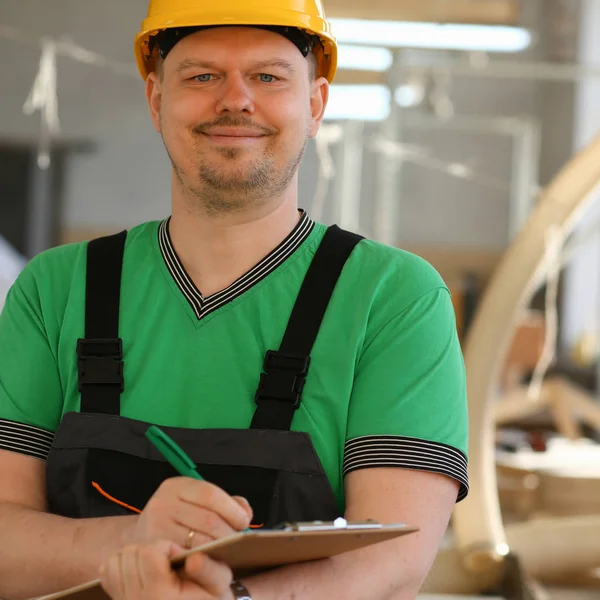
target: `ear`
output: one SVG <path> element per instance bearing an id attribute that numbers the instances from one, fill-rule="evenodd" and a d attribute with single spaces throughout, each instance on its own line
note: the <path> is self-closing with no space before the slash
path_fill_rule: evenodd
<path id="1" fill-rule="evenodd" d="M 329 82 L 323 77 L 318 77 L 311 85 L 310 108 L 311 106 L 311 124 L 309 137 L 313 138 L 317 133 L 323 119 L 329 96 Z"/>
<path id="2" fill-rule="evenodd" d="M 160 133 L 161 129 L 160 124 L 160 113 L 162 96 L 161 87 L 161 83 L 156 73 L 157 72 L 151 72 L 146 79 L 145 93 L 150 110 L 152 120 L 156 131 Z"/>

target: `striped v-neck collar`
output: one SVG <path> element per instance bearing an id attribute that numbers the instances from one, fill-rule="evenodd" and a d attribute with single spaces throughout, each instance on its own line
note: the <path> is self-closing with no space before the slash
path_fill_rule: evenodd
<path id="1" fill-rule="evenodd" d="M 204 296 L 196 286 L 182 264 L 173 246 L 169 232 L 170 216 L 159 225 L 158 236 L 160 251 L 166 266 L 178 287 L 192 308 L 197 318 L 201 319 L 239 296 L 265 278 L 295 252 L 307 238 L 313 230 L 315 223 L 308 216 L 306 212 L 302 211 L 302 216 L 293 231 L 287 236 L 285 240 L 250 270 L 225 289 L 209 296 Z"/>

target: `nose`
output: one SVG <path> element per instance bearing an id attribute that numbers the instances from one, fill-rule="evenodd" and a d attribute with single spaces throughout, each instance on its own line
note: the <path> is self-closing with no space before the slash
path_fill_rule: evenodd
<path id="1" fill-rule="evenodd" d="M 254 113 L 254 100 L 248 85 L 240 74 L 229 74 L 221 89 L 221 94 L 218 99 L 216 108 L 218 113 L 245 113 L 250 114 Z"/>

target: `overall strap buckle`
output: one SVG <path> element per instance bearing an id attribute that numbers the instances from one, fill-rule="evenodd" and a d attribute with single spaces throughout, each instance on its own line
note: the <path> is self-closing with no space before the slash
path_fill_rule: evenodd
<path id="1" fill-rule="evenodd" d="M 120 396 L 124 389 L 123 346 L 119 333 L 119 317 L 122 268 L 127 232 L 123 231 L 117 234 L 98 238 L 90 241 L 87 248 L 86 271 L 85 326 L 84 338 L 77 340 L 77 354 L 78 388 L 81 395 L 81 412 L 120 415 Z"/>
<path id="2" fill-rule="evenodd" d="M 279 400 L 290 404 L 296 409 L 300 404 L 303 390 L 310 364 L 310 356 L 301 356 L 270 350 L 266 354 L 264 364 L 264 371 L 261 375 L 259 385 L 255 397 L 255 401 L 258 405 L 262 400 Z"/>
<path id="3" fill-rule="evenodd" d="M 345 264 L 353 250 L 363 237 L 343 230 L 335 226 L 330 226 L 326 232 L 306 274 L 290 316 L 289 321 L 278 351 L 268 351 L 265 358 L 264 369 L 255 397 L 257 405 L 251 424 L 251 429 L 264 429 L 285 431 L 290 429 L 295 412 L 300 407 L 302 394 L 310 363 L 310 355 L 332 295 Z"/>
<path id="4" fill-rule="evenodd" d="M 79 390 L 81 393 L 86 385 L 117 385 L 121 393 L 124 389 L 124 368 L 122 342 L 121 338 L 113 339 L 85 339 L 79 338 L 77 344 Z"/>

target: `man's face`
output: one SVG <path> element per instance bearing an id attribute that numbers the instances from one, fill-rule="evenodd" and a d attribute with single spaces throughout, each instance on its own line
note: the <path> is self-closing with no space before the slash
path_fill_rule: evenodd
<path id="1" fill-rule="evenodd" d="M 240 210 L 282 193 L 293 181 L 308 139 L 317 134 L 327 99 L 328 85 L 324 78 L 315 79 L 310 76 L 310 63 L 289 40 L 274 32 L 246 27 L 223 27 L 204 30 L 187 36 L 175 45 L 161 66 L 160 75 L 152 73 L 147 80 L 147 95 L 156 129 L 160 132 L 180 183 L 204 202 L 204 208 L 216 213 Z"/>

